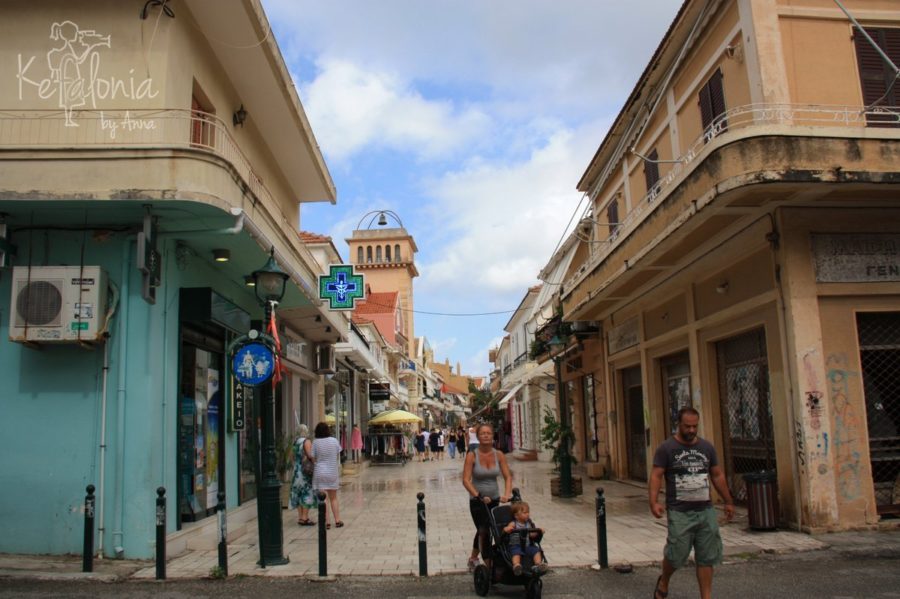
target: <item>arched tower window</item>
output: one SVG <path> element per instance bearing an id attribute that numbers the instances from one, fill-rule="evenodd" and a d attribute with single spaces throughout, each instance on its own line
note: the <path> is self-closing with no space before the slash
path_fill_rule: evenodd
<path id="1" fill-rule="evenodd" d="M 392 262 L 391 253 L 391 246 L 386 244 L 385 249 L 385 262 Z"/>
<path id="2" fill-rule="evenodd" d="M 380 245 L 375 247 L 375 260 L 378 264 L 382 262 L 382 248 Z"/>
<path id="3" fill-rule="evenodd" d="M 364 257 L 362 245 L 357 248 L 357 263 L 361 264 L 364 260 Z"/>
<path id="4" fill-rule="evenodd" d="M 399 243 L 394 246 L 394 261 L 396 262 L 400 262 L 401 260 L 401 256 Z"/>
<path id="5" fill-rule="evenodd" d="M 372 248 L 371 246 L 367 246 L 366 251 L 366 258 L 367 256 L 366 262 L 371 264 L 372 260 Z"/>

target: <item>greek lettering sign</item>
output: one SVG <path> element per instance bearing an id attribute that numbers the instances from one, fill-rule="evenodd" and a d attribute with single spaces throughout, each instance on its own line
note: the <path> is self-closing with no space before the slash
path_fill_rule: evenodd
<path id="1" fill-rule="evenodd" d="M 233 387 L 231 417 L 231 431 L 241 431 L 245 429 L 246 421 L 246 403 L 248 395 L 251 391 L 241 384 L 235 384 Z"/>
<path id="2" fill-rule="evenodd" d="M 251 342 L 240 347 L 235 351 L 232 364 L 232 371 L 237 382 L 244 385 L 254 387 L 262 385 L 271 379 L 274 373 L 275 365 L 275 357 L 271 348 L 260 342 Z"/>
<path id="3" fill-rule="evenodd" d="M 834 282 L 863 282 L 900 281 L 900 233 L 889 233 L 885 234 L 812 234 L 811 239 L 816 272 L 816 281 L 825 283 Z"/>
<path id="4" fill-rule="evenodd" d="M 319 275 L 318 279 L 319 285 L 319 298 L 328 301 L 330 310 L 354 310 L 356 301 L 365 298 L 365 287 L 363 275 L 355 273 L 352 265 L 333 265 L 329 265 L 329 275 Z"/>

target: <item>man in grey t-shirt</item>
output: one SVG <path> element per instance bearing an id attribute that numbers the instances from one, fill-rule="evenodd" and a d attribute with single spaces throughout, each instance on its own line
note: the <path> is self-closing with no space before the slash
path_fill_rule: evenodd
<path id="1" fill-rule="evenodd" d="M 675 570 L 685 565 L 693 548 L 701 599 L 710 599 L 714 566 L 722 561 L 722 543 L 710 494 L 710 481 L 725 501 L 726 518 L 729 522 L 734 516 L 733 501 L 722 469 L 719 465 L 715 448 L 711 443 L 697 436 L 699 414 L 694 408 L 683 408 L 678 412 L 677 433 L 659 446 L 654 456 L 649 486 L 649 500 L 650 510 L 656 518 L 662 518 L 664 509 L 657 501 L 664 477 L 666 485 L 666 511 L 668 519 L 668 534 L 664 555 L 662 575 L 658 578 L 653 599 L 665 599 L 668 594 L 670 579 Z"/>

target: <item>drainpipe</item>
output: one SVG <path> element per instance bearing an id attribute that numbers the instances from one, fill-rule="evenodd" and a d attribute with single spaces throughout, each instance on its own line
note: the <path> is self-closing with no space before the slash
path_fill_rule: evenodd
<path id="1" fill-rule="evenodd" d="M 97 554 L 99 559 L 103 558 L 105 526 L 105 513 L 104 509 L 105 489 L 106 437 L 106 420 L 110 341 L 109 328 L 118 307 L 119 295 L 118 288 L 111 282 L 110 285 L 113 295 L 112 305 L 108 311 L 104 328 L 100 335 L 105 336 L 102 375 L 101 406 L 101 424 L 99 479 L 97 496 L 98 506 L 98 541 Z"/>
<path id="2" fill-rule="evenodd" d="M 136 238 L 129 236 L 123 245 L 122 257 L 121 280 L 122 311 L 119 323 L 118 371 L 117 396 L 116 404 L 117 408 L 116 441 L 119 448 L 117 452 L 115 493 L 114 498 L 114 515 L 116 528 L 113 532 L 113 547 L 116 557 L 121 557 L 124 553 L 124 534 L 123 530 L 124 508 L 125 445 L 124 438 L 125 426 L 126 384 L 127 362 L 129 300 L 130 288 L 130 269 L 131 245 Z M 118 536 L 119 543 L 114 542 Z"/>

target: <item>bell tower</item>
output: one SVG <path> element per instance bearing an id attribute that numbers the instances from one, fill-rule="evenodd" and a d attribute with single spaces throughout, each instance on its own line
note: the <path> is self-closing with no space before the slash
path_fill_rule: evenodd
<path id="1" fill-rule="evenodd" d="M 402 331 L 405 338 L 407 355 L 411 357 L 415 356 L 413 279 L 419 275 L 415 265 L 415 254 L 418 250 L 414 239 L 406 230 L 397 214 L 389 210 L 375 210 L 363 216 L 350 238 L 346 239 L 349 246 L 350 260 L 357 272 L 365 274 L 367 284 L 373 291 L 380 292 L 398 291 L 402 315 Z M 391 227 L 388 218 L 396 222 Z"/>

